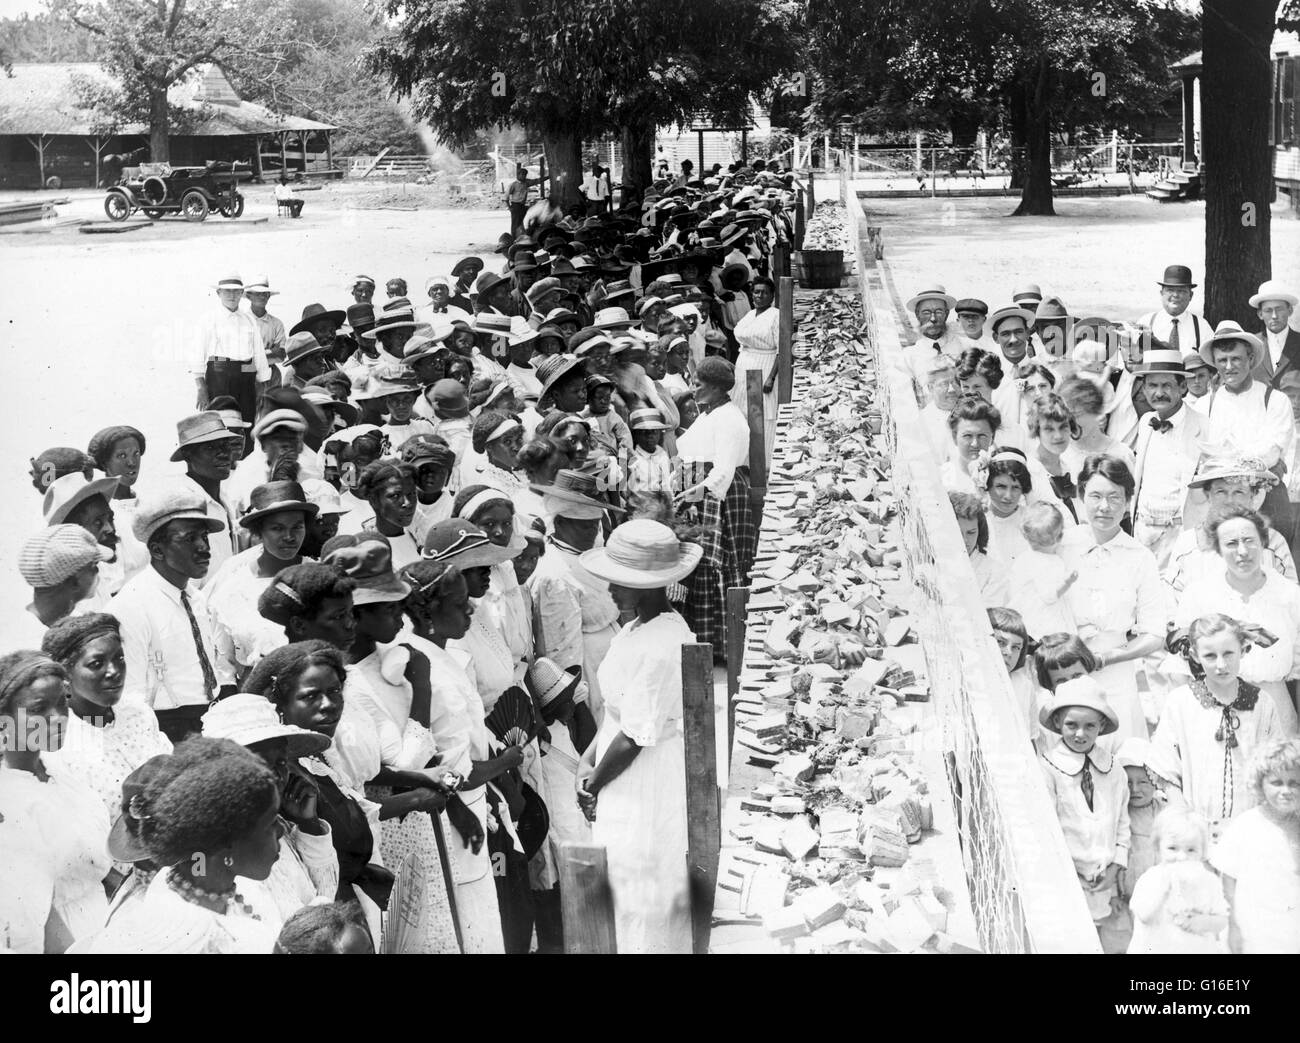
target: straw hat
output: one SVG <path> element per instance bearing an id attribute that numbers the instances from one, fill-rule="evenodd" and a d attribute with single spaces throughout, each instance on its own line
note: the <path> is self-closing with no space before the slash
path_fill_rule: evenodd
<path id="1" fill-rule="evenodd" d="M 48 589 L 59 585 L 89 565 L 110 560 L 113 556 L 110 550 L 100 545 L 87 530 L 78 525 L 56 524 L 41 530 L 26 540 L 19 551 L 18 569 L 24 581 L 35 589 Z"/>
<path id="2" fill-rule="evenodd" d="M 614 507 L 599 498 L 599 491 L 595 476 L 586 472 L 569 469 L 560 469 L 556 474 L 553 483 L 549 485 L 530 484 L 530 490 L 543 496 L 554 509 L 549 512 L 562 517 L 586 518 L 602 516 L 605 511 L 624 513 L 621 508 Z M 569 508 L 575 509 L 574 514 L 567 513 Z"/>
<path id="3" fill-rule="evenodd" d="M 506 315 L 493 312 L 480 312 L 475 318 L 472 328 L 475 333 L 482 333 L 491 335 L 495 337 L 509 337 L 511 332 L 511 317 Z"/>
<path id="4" fill-rule="evenodd" d="M 1239 324 L 1231 320 L 1225 320 L 1220 322 L 1213 335 L 1199 347 L 1200 356 L 1210 365 L 1214 367 L 1213 348 L 1215 344 L 1242 343 L 1246 345 L 1250 353 L 1248 367 L 1252 369 L 1259 365 L 1265 350 L 1263 342 L 1256 336 L 1246 332 Z"/>
<path id="5" fill-rule="evenodd" d="M 942 285 L 935 283 L 928 288 L 913 296 L 906 304 L 906 311 L 915 312 L 916 308 L 922 301 L 932 299 L 943 301 L 949 310 L 953 309 L 956 303 L 956 298 L 947 293 Z"/>
<path id="6" fill-rule="evenodd" d="M 301 481 L 302 489 L 308 503 L 314 506 L 319 515 L 342 515 L 349 512 L 349 508 L 345 507 L 342 503 L 339 491 L 332 485 L 322 479 L 308 478 Z"/>
<path id="7" fill-rule="evenodd" d="M 269 279 L 267 275 L 263 274 L 257 274 L 249 277 L 249 281 L 244 286 L 245 293 L 264 293 L 272 296 L 277 295 L 279 291 L 272 290 L 269 285 Z"/>
<path id="8" fill-rule="evenodd" d="M 288 756 L 290 760 L 321 753 L 331 745 L 330 737 L 305 729 L 282 723 L 273 704 L 263 695 L 247 693 L 235 693 L 212 704 L 201 718 L 202 735 L 209 738 L 228 739 L 247 748 L 256 743 L 282 738 L 288 740 Z"/>
<path id="9" fill-rule="evenodd" d="M 1055 712 L 1068 707 L 1083 707 L 1091 709 L 1100 714 L 1104 719 L 1099 735 L 1107 735 L 1118 730 L 1120 722 L 1116 712 L 1107 701 L 1103 689 L 1092 677 L 1084 676 L 1062 682 L 1057 688 L 1051 699 L 1040 710 L 1039 721 L 1044 728 L 1059 735 L 1060 729 L 1054 719 Z"/>
<path id="10" fill-rule="evenodd" d="M 241 277 L 236 273 L 231 273 L 224 276 L 219 279 L 217 283 L 213 284 L 213 288 L 217 290 L 238 290 L 243 292 L 245 287 Z"/>
<path id="11" fill-rule="evenodd" d="M 1036 306 L 1044 298 L 1039 284 L 1027 283 L 1012 293 L 1012 301 L 1017 305 L 1029 305 Z"/>
<path id="12" fill-rule="evenodd" d="M 301 485 L 294 481 L 275 481 L 262 484 L 253 489 L 249 497 L 249 510 L 238 520 L 241 527 L 250 528 L 252 523 L 270 514 L 282 511 L 298 511 L 309 517 L 314 517 L 318 512 L 318 508 L 307 500 L 306 495 Z"/>
<path id="13" fill-rule="evenodd" d="M 663 420 L 658 410 L 651 408 L 633 410 L 629 415 L 629 426 L 631 430 L 667 430 L 668 426 Z"/>
<path id="14" fill-rule="evenodd" d="M 684 578 L 694 571 L 702 556 L 702 548 L 696 544 L 680 542 L 671 528 L 650 519 L 642 518 L 628 521 L 614 529 L 604 546 L 581 553 L 580 562 L 590 573 L 612 584 L 637 589 L 661 588 Z"/>
<path id="15" fill-rule="evenodd" d="M 1220 459 L 1206 459 L 1188 484 L 1188 488 L 1204 488 L 1216 480 L 1227 479 L 1245 479 L 1254 484 L 1265 483 L 1272 485 L 1276 478 L 1271 472 L 1259 466 L 1255 462 L 1241 459 Z"/>
<path id="16" fill-rule="evenodd" d="M 360 335 L 367 340 L 374 340 L 383 332 L 405 328 L 414 329 L 421 325 L 415 321 L 413 308 L 407 298 L 396 298 L 385 303 L 376 325 Z"/>
<path id="17" fill-rule="evenodd" d="M 540 706 L 545 707 L 555 702 L 572 689 L 581 680 L 576 674 L 562 668 L 552 660 L 543 656 L 538 656 L 528 668 L 526 674 L 526 682 L 529 690 L 533 694 Z"/>
<path id="18" fill-rule="evenodd" d="M 397 576 L 392 563 L 391 547 L 386 539 L 376 534 L 366 534 L 354 537 L 355 543 L 334 548 L 323 560 L 357 583 L 353 598 L 354 605 L 361 605 L 399 601 L 409 596 L 411 587 Z"/>
<path id="19" fill-rule="evenodd" d="M 231 431 L 230 427 L 222 413 L 214 411 L 204 411 L 184 418 L 177 422 L 178 440 L 178 447 L 170 456 L 170 461 L 177 462 L 183 458 L 182 450 L 188 446 L 215 441 L 242 440 L 242 435 Z M 240 415 L 240 426 L 247 426 Z"/>
<path id="20" fill-rule="evenodd" d="M 1000 323 L 1011 317 L 1019 317 L 1024 321 L 1027 328 L 1031 326 L 1034 320 L 1034 313 L 1022 307 L 1014 305 L 998 309 L 988 319 L 988 329 L 995 334 Z"/>
<path id="21" fill-rule="evenodd" d="M 1175 349 L 1152 349 L 1144 353 L 1140 363 L 1133 367 L 1132 372 L 1136 375 L 1156 373 L 1168 373 L 1185 374 L 1186 370 L 1181 352 Z"/>
<path id="22" fill-rule="evenodd" d="M 568 354 L 559 354 L 544 358 L 536 367 L 537 376 L 541 384 L 541 396 L 545 397 L 548 391 L 561 379 L 573 370 L 584 365 L 584 361 L 576 355 Z"/>
<path id="23" fill-rule="evenodd" d="M 61 524 L 81 504 L 95 496 L 100 496 L 110 502 L 119 484 L 118 477 L 108 477 L 87 482 L 82 473 L 66 474 L 52 482 L 46 490 L 43 505 L 43 513 L 47 525 Z"/>
<path id="24" fill-rule="evenodd" d="M 606 307 L 596 312 L 593 323 L 597 329 L 612 329 L 620 327 L 628 327 L 632 326 L 632 321 L 626 310 L 620 307 Z"/>

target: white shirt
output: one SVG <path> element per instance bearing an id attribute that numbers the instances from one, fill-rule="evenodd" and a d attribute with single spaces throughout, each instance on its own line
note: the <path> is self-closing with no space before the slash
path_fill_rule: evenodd
<path id="1" fill-rule="evenodd" d="M 633 493 L 644 491 L 660 491 L 672 493 L 673 485 L 671 462 L 665 450 L 660 446 L 651 454 L 638 447 L 634 448 L 628 460 L 628 479 L 629 491 Z"/>
<path id="2" fill-rule="evenodd" d="M 1186 437 L 1191 411 L 1184 403 L 1168 420 L 1173 426 L 1171 430 L 1160 431 L 1150 428 L 1151 419 L 1160 420 L 1155 412 L 1145 415 L 1140 422 L 1149 428 L 1145 433 L 1139 429 L 1137 452 L 1141 454 L 1141 461 L 1135 473 L 1140 476 L 1135 503 L 1135 515 L 1147 524 L 1166 525 L 1184 515 L 1184 507 L 1188 498 L 1188 483 L 1194 475 L 1202 453 L 1199 443 Z"/>
<path id="3" fill-rule="evenodd" d="M 1176 316 L 1171 316 L 1162 309 L 1139 318 L 1139 324 L 1149 327 L 1155 337 L 1167 343 L 1171 341 L 1172 331 L 1176 323 L 1179 331 L 1178 350 L 1185 351 L 1200 348 L 1201 344 L 1213 334 L 1213 328 L 1203 316 L 1189 308 Z"/>
<path id="4" fill-rule="evenodd" d="M 506 377 L 520 398 L 538 400 L 541 396 L 542 386 L 534 367 L 521 367 L 512 362 L 506 369 Z"/>
<path id="5" fill-rule="evenodd" d="M 134 695 L 156 710 L 171 710 L 182 706 L 207 704 L 203 673 L 191 625 L 181 601 L 181 592 L 151 567 L 131 579 L 113 601 L 113 613 L 119 620 L 126 665 L 124 696 Z M 190 585 L 187 589 L 190 603 L 209 662 L 215 667 L 216 659 L 204 596 Z"/>
<path id="6" fill-rule="evenodd" d="M 916 342 L 903 350 L 904 358 L 916 381 L 924 388 L 927 375 L 926 369 L 929 363 L 935 356 L 942 354 L 955 361 L 965 349 L 976 345 L 957 330 L 949 327 L 938 340 L 918 335 Z"/>
<path id="7" fill-rule="evenodd" d="M 1296 431 L 1290 402 L 1286 395 L 1278 391 L 1269 392 L 1265 384 L 1252 379 L 1245 391 L 1237 394 L 1222 386 L 1205 399 L 1205 410 L 1210 420 L 1212 440 L 1226 445 L 1238 456 L 1256 458 L 1267 468 L 1281 461 L 1293 460 L 1296 446 Z"/>
<path id="8" fill-rule="evenodd" d="M 589 201 L 602 201 L 609 198 L 610 192 L 609 183 L 605 175 L 597 176 L 589 173 L 584 179 L 580 189 Z"/>
<path id="9" fill-rule="evenodd" d="M 738 466 L 748 466 L 750 433 L 747 420 L 730 400 L 708 413 L 702 412 L 697 420 L 677 441 L 679 456 L 684 462 L 711 463 L 713 468 L 703 483 L 711 494 L 724 500 Z"/>
<path id="10" fill-rule="evenodd" d="M 238 309 L 232 311 L 219 304 L 206 311 L 197 325 L 194 355 L 191 364 L 191 374 L 202 377 L 205 373 L 208 360 L 215 358 L 254 363 L 256 381 L 263 382 L 270 380 L 270 369 L 258 324 L 251 314 Z"/>
<path id="11" fill-rule="evenodd" d="M 1274 371 L 1279 367 L 1289 333 L 1289 326 L 1277 334 L 1267 330 L 1264 331 L 1268 351 Z"/>
<path id="12" fill-rule="evenodd" d="M 199 484 L 187 475 L 182 479 L 205 498 L 208 517 L 221 522 L 225 527 L 224 531 L 209 534 L 209 548 L 211 555 L 208 573 L 197 585 L 204 588 L 218 572 L 223 564 L 238 551 L 237 535 L 241 530 L 237 526 L 237 514 L 234 508 L 226 499 L 224 490 L 219 489 L 221 500 L 213 500 Z"/>

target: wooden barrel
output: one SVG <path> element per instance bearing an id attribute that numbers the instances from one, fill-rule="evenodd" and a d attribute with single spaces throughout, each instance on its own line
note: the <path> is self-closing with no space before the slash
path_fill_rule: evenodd
<path id="1" fill-rule="evenodd" d="M 798 276 L 801 286 L 807 289 L 817 289 L 838 288 L 842 282 L 844 271 L 844 258 L 842 250 L 804 250 L 798 252 Z"/>

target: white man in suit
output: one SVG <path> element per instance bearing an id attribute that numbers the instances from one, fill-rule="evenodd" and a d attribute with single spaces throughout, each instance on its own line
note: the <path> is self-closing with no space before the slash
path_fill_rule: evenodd
<path id="1" fill-rule="evenodd" d="M 1181 531 L 1195 522 L 1187 489 L 1203 457 L 1210 449 L 1208 419 L 1184 402 L 1187 388 L 1185 370 L 1180 352 L 1170 349 L 1154 349 L 1146 352 L 1133 372 L 1153 410 L 1139 422 L 1135 446 L 1134 537 L 1154 553 L 1162 570 L 1167 563 L 1170 548 Z"/>
<path id="2" fill-rule="evenodd" d="M 1300 332 L 1291 327 L 1290 322 L 1300 298 L 1277 280 L 1269 280 L 1260 285 L 1258 292 L 1249 299 L 1264 328 L 1261 337 L 1265 344 L 1265 350 L 1252 375 L 1258 380 L 1279 388 L 1282 375 L 1289 371 L 1300 369 Z"/>

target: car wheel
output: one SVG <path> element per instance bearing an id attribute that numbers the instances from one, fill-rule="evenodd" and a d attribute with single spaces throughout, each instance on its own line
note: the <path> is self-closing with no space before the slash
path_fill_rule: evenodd
<path id="1" fill-rule="evenodd" d="M 233 204 L 229 202 L 223 202 L 220 211 L 222 215 L 230 219 L 236 219 L 240 217 L 244 211 L 245 203 L 243 195 L 239 193 L 234 193 Z"/>
<path id="2" fill-rule="evenodd" d="M 185 194 L 181 203 L 181 212 L 185 220 L 192 222 L 203 222 L 209 214 L 209 204 L 201 192 L 194 190 Z"/>
<path id="3" fill-rule="evenodd" d="M 53 175 L 46 179 L 45 186 L 46 188 L 52 190 L 58 190 L 62 188 L 62 181 L 60 176 L 56 175 Z"/>
<path id="4" fill-rule="evenodd" d="M 110 192 L 106 197 L 104 203 L 104 209 L 107 216 L 111 221 L 120 222 L 126 220 L 131 212 L 131 204 L 123 192 Z"/>

